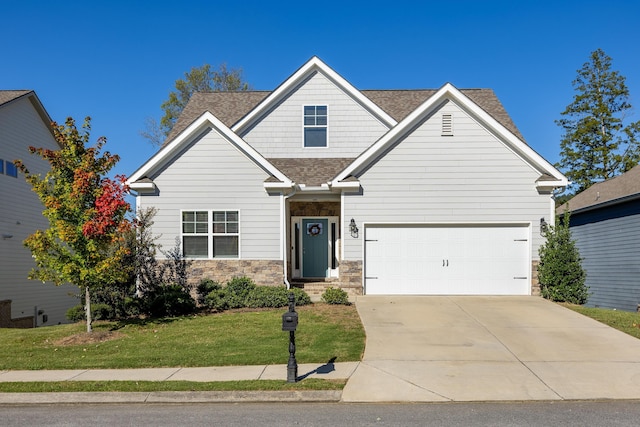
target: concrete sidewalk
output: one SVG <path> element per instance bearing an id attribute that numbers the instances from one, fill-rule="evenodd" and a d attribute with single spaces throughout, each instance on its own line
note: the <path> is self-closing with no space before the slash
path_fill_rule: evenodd
<path id="1" fill-rule="evenodd" d="M 43 404 L 66 403 L 188 403 L 240 402 L 338 402 L 341 398 L 341 390 L 301 390 L 297 391 L 205 391 L 191 392 L 187 391 L 143 392 L 62 392 L 40 393 L 0 393 L 0 404 Z M 75 381 L 182 381 L 205 382 L 253 380 L 287 380 L 287 365 L 261 365 L 256 366 L 205 367 L 189 368 L 108 369 L 66 370 L 40 370 L 0 371 L 0 382 L 52 382 Z M 360 362 L 344 362 L 342 363 L 314 364 L 299 364 L 298 369 L 298 380 L 308 378 L 331 379 L 349 379 Z"/>
<path id="2" fill-rule="evenodd" d="M 156 368 L 134 369 L 94 369 L 72 370 L 26 370 L 0 371 L 0 382 L 51 382 L 74 381 L 181 381 L 204 382 L 258 380 L 278 380 L 287 381 L 287 365 L 258 365 L 256 366 L 201 367 L 189 368 Z M 348 379 L 355 370 L 359 362 L 343 362 L 344 363 L 314 364 L 299 364 L 298 369 L 298 376 L 299 380 L 307 378 L 332 379 Z"/>

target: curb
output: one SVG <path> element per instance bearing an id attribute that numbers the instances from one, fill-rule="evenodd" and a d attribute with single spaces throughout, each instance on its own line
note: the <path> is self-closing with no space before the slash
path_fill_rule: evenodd
<path id="1" fill-rule="evenodd" d="M 244 391 L 178 392 L 167 391 L 163 392 L 61 392 L 39 393 L 0 393 L 0 404 L 5 405 L 46 404 L 94 404 L 133 403 L 137 404 L 144 403 L 236 403 L 261 402 L 337 402 L 341 400 L 342 390 L 312 390 L 310 391 Z"/>

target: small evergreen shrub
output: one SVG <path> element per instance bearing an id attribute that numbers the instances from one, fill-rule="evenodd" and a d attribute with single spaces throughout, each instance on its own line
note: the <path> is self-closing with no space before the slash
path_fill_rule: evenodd
<path id="1" fill-rule="evenodd" d="M 550 227 L 544 234 L 547 240 L 539 249 L 540 261 L 538 268 L 538 276 L 541 289 L 541 293 L 544 298 L 559 302 L 567 302 L 575 304 L 584 304 L 589 297 L 588 288 L 585 284 L 586 274 L 582 266 L 579 252 L 571 236 L 569 212 L 566 211 L 562 220 L 557 219 L 555 227 Z"/>
<path id="2" fill-rule="evenodd" d="M 349 302 L 347 293 L 343 290 L 339 288 L 328 287 L 322 295 L 321 298 L 322 301 L 328 304 L 345 305 L 350 305 L 351 303 Z"/>
<path id="3" fill-rule="evenodd" d="M 227 291 L 232 294 L 239 296 L 237 297 L 245 298 L 252 290 L 256 288 L 256 284 L 249 278 L 244 276 L 242 277 L 235 277 L 227 282 L 226 287 Z"/>
<path id="4" fill-rule="evenodd" d="M 208 295 L 213 291 L 221 289 L 223 287 L 219 283 L 210 279 L 206 278 L 201 280 L 196 289 L 197 297 L 197 301 L 199 305 L 206 305 L 205 300 Z"/>
<path id="5" fill-rule="evenodd" d="M 303 290 L 298 288 L 292 288 L 288 291 L 293 292 L 293 293 L 295 297 L 295 302 L 296 306 L 300 306 L 307 305 L 311 304 L 311 300 L 309 295 Z M 287 307 L 288 305 L 288 299 L 287 301 Z"/>
<path id="6" fill-rule="evenodd" d="M 194 312 L 196 308 L 195 302 L 187 290 L 177 284 L 171 284 L 163 287 L 154 297 L 151 301 L 149 308 L 149 313 L 154 317 L 169 317 L 189 314 Z"/>
<path id="7" fill-rule="evenodd" d="M 92 320 L 110 320 L 115 318 L 115 314 L 113 308 L 107 304 L 101 303 L 96 303 L 91 305 L 91 310 Z M 73 322 L 83 321 L 87 319 L 86 318 L 85 307 L 82 305 L 77 305 L 67 310 L 65 315 L 67 319 Z"/>
<path id="8" fill-rule="evenodd" d="M 229 307 L 227 301 L 227 291 L 223 288 L 211 291 L 205 298 L 205 306 L 215 311 L 220 312 L 227 310 Z"/>
<path id="9" fill-rule="evenodd" d="M 273 287 L 269 286 L 259 286 L 252 290 L 248 295 L 246 299 L 246 306 L 250 308 L 274 308 L 288 306 L 288 292 L 286 288 L 282 286 Z"/>

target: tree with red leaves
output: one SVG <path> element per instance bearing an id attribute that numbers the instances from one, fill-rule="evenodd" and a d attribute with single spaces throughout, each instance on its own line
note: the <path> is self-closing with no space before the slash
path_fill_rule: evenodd
<path id="1" fill-rule="evenodd" d="M 85 291 L 87 332 L 92 332 L 90 300 L 91 290 L 123 280 L 128 275 L 128 267 L 121 264 L 129 251 L 124 243 L 124 235 L 133 225 L 125 216 L 131 208 L 125 199 L 128 189 L 124 184 L 126 177 L 118 175 L 113 180 L 106 175 L 119 160 L 119 156 L 106 152 L 100 152 L 107 139 L 100 137 L 94 147 L 88 147 L 90 130 L 90 118 L 87 116 L 80 132 L 76 127 L 74 119 L 68 118 L 64 125 L 52 124 L 55 138 L 61 148 L 57 150 L 29 147 L 29 151 L 49 162 L 50 170 L 44 177 L 29 172 L 22 161 L 15 162 L 44 205 L 43 215 L 49 220 L 49 229 L 38 230 L 23 242 L 31 251 L 37 265 L 30 273 L 29 278 L 44 281 L 50 281 L 57 285 L 72 283 Z"/>

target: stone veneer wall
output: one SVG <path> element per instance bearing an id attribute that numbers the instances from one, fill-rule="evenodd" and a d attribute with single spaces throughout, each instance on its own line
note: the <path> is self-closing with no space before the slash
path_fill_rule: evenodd
<path id="1" fill-rule="evenodd" d="M 538 277 L 538 271 L 539 261 L 537 260 L 533 260 L 532 263 L 532 267 L 531 290 L 531 295 L 536 296 L 540 296 L 541 294 L 540 285 Z"/>
<path id="2" fill-rule="evenodd" d="M 15 319 L 11 317 L 11 300 L 4 300 L 0 302 L 0 327 L 5 328 L 34 328 L 34 316 L 28 316 Z"/>
<path id="3" fill-rule="evenodd" d="M 257 285 L 264 286 L 279 286 L 283 285 L 283 265 L 281 260 L 248 260 L 223 259 L 219 260 L 192 260 L 189 269 L 189 282 L 192 284 L 197 284 L 203 279 L 208 278 L 223 284 L 234 277 L 240 277 L 245 276 L 251 278 Z"/>
<path id="4" fill-rule="evenodd" d="M 362 284 L 362 261 L 349 261 L 343 260 L 340 264 L 340 275 L 339 282 L 341 288 L 351 295 L 362 295 L 363 291 Z"/>

